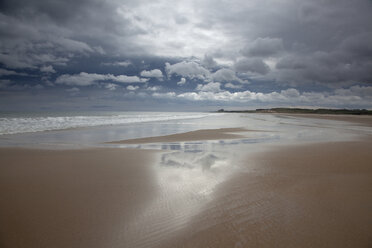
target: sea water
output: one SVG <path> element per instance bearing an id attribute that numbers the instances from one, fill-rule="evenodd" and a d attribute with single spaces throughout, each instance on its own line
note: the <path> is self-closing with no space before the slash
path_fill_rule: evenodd
<path id="1" fill-rule="evenodd" d="M 0 135 L 33 132 L 68 129 L 73 128 L 102 126 L 115 125 L 161 121 L 175 120 L 200 118 L 215 115 L 217 114 L 212 113 L 174 112 L 54 112 L 48 112 L 44 113 L 6 113 L 0 114 Z"/>
<path id="2" fill-rule="evenodd" d="M 0 113 L 0 146 L 16 146 L 53 148 L 57 146 L 64 148 L 69 148 L 85 146 L 100 146 L 106 142 L 166 135 L 204 129 L 212 129 L 233 127 L 240 127 L 250 130 L 246 133 L 247 139 L 224 141 L 213 141 L 232 144 L 241 143 L 252 143 L 257 144 L 265 142 L 284 143 L 290 141 L 330 141 L 338 139 L 345 140 L 349 134 L 347 130 L 358 128 L 347 123 L 327 120 L 309 119 L 263 114 L 247 114 L 239 113 L 235 114 L 199 112 L 45 112 L 41 113 Z M 185 144 L 181 142 L 177 144 L 158 144 L 154 146 L 135 146 L 153 149 L 184 149 L 184 147 L 191 147 L 196 150 L 201 148 L 189 143 Z"/>
<path id="3" fill-rule="evenodd" d="M 207 123 L 206 118 L 222 116 L 225 114 L 202 112 L 38 112 L 36 113 L 0 113 L 0 146 L 21 146 L 25 147 L 52 148 L 59 146 L 71 148 L 76 147 L 98 145 L 110 141 L 114 141 L 126 139 L 165 135 L 190 131 L 206 128 L 220 127 L 220 121 L 215 122 L 210 127 Z"/>

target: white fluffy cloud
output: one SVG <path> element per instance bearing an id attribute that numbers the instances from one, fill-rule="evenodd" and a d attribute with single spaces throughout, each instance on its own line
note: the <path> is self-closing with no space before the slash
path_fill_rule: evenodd
<path id="1" fill-rule="evenodd" d="M 105 83 L 105 88 L 111 91 L 112 91 L 116 90 L 117 86 L 116 84 L 111 83 L 107 83 L 106 85 Z"/>
<path id="2" fill-rule="evenodd" d="M 221 91 L 221 87 L 220 89 L 221 84 L 217 82 L 211 82 L 209 83 L 204 85 L 202 84 L 198 84 L 196 88 L 196 90 L 206 92 L 217 92 Z"/>
<path id="3" fill-rule="evenodd" d="M 155 98 L 162 98 L 169 99 L 174 98 L 176 97 L 176 93 L 174 92 L 160 93 L 156 92 L 151 95 Z"/>
<path id="4" fill-rule="evenodd" d="M 139 76 L 131 76 L 123 75 L 115 76 L 108 74 L 110 75 L 109 79 L 110 79 L 117 82 L 124 83 L 144 83 L 148 81 L 148 79 L 137 77 Z"/>
<path id="5" fill-rule="evenodd" d="M 202 80 L 207 80 L 210 76 L 210 72 L 206 69 L 197 63 L 192 61 L 191 62 L 184 61 L 174 64 L 166 63 L 165 66 L 166 71 L 169 77 L 173 75 L 174 74 L 187 78 L 194 79 L 194 78 Z"/>
<path id="6" fill-rule="evenodd" d="M 127 90 L 134 91 L 140 88 L 138 87 L 140 86 L 136 86 L 130 85 L 126 87 Z"/>
<path id="7" fill-rule="evenodd" d="M 40 67 L 40 71 L 44 73 L 56 73 L 55 68 L 54 70 L 53 66 L 49 65 L 50 66 L 44 66 Z"/>
<path id="8" fill-rule="evenodd" d="M 80 74 L 71 75 L 67 74 L 64 74 L 58 77 L 55 82 L 57 84 L 73 85 L 82 86 L 86 86 L 91 85 L 97 82 L 98 81 L 103 81 L 108 80 L 108 76 L 100 74 L 92 73 L 81 72 Z"/>
<path id="9" fill-rule="evenodd" d="M 140 78 L 138 76 L 134 76 L 120 75 L 116 76 L 111 74 L 102 74 L 90 73 L 82 72 L 79 74 L 70 75 L 68 74 L 64 74 L 58 77 L 55 82 L 57 84 L 73 85 L 80 86 L 89 86 L 101 81 L 112 81 L 122 83 L 142 83 L 147 82 L 148 79 Z"/>
<path id="10" fill-rule="evenodd" d="M 185 84 L 186 83 L 186 79 L 182 77 L 178 83 L 177 81 L 177 85 L 181 85 L 180 86 Z"/>
<path id="11" fill-rule="evenodd" d="M 234 81 L 242 83 L 246 82 L 238 78 L 235 71 L 227 68 L 222 68 L 213 73 L 212 73 L 207 69 L 198 63 L 194 61 L 189 62 L 187 61 L 183 61 L 172 65 L 166 62 L 165 68 L 167 73 L 169 77 L 175 74 L 183 77 L 181 79 L 177 84 L 182 85 L 186 82 L 186 78 L 193 79 L 197 79 L 202 80 L 208 82 L 230 82 Z"/>
<path id="12" fill-rule="evenodd" d="M 147 87 L 146 90 L 151 91 L 158 91 L 163 87 L 159 86 L 153 86 L 151 87 Z"/>
<path id="13" fill-rule="evenodd" d="M 198 85 L 197 92 L 188 92 L 177 94 L 173 92 L 165 93 L 158 93 L 152 96 L 159 98 L 164 98 L 183 99 L 191 101 L 229 102 L 230 103 L 254 103 L 267 105 L 268 104 L 276 106 L 294 106 L 292 105 L 305 106 L 357 106 L 363 104 L 371 106 L 372 98 L 372 86 L 366 86 L 362 87 L 358 86 L 354 86 L 346 89 L 338 90 L 331 92 L 304 92 L 300 93 L 297 89 L 291 88 L 284 90 L 267 93 L 248 91 L 232 92 L 225 90 L 220 90 L 220 83 L 209 83 L 205 85 Z"/>
<path id="14" fill-rule="evenodd" d="M 234 93 L 227 91 L 211 91 L 213 90 L 205 91 L 207 90 L 196 92 L 192 92 L 184 93 L 177 96 L 183 98 L 190 100 L 203 101 L 218 101 L 247 102 L 254 101 L 267 102 L 272 103 L 270 102 L 275 102 L 279 103 L 288 102 L 288 103 L 292 100 L 307 100 L 299 94 L 297 90 L 293 89 L 286 89 L 288 90 L 283 90 L 279 92 L 264 93 L 256 92 L 248 91 L 250 90 L 239 92 L 234 92 Z M 298 93 L 298 95 L 293 93 Z"/>
<path id="15" fill-rule="evenodd" d="M 146 71 L 148 70 L 144 70 L 139 74 L 143 77 L 150 78 L 156 78 L 161 79 L 163 78 L 163 74 L 161 70 L 157 69 L 152 69 L 154 70 Z"/>

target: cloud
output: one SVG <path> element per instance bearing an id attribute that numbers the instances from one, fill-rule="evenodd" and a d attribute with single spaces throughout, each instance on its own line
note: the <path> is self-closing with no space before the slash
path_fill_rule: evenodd
<path id="1" fill-rule="evenodd" d="M 201 65 L 205 67 L 206 68 L 212 69 L 217 67 L 217 63 L 213 58 L 213 57 L 207 54 L 205 54 L 203 60 L 201 61 Z"/>
<path id="2" fill-rule="evenodd" d="M 40 71 L 44 73 L 56 73 L 55 68 L 54 70 L 53 66 L 49 65 L 50 66 L 44 66 L 40 67 Z"/>
<path id="3" fill-rule="evenodd" d="M 267 37 L 265 38 L 258 38 L 244 47 L 241 51 L 241 53 L 245 56 L 249 57 L 253 56 L 262 57 L 272 56 L 275 55 L 283 50 L 283 43 L 281 38 L 271 38 Z"/>
<path id="4" fill-rule="evenodd" d="M 119 86 L 118 85 L 111 83 L 106 83 L 104 87 L 109 90 L 112 91 L 117 90 L 115 89 Z"/>
<path id="5" fill-rule="evenodd" d="M 79 96 L 80 90 L 79 88 L 75 87 L 67 89 L 64 90 L 69 93 L 69 95 L 73 97 L 78 96 Z"/>
<path id="6" fill-rule="evenodd" d="M 307 66 L 305 61 L 301 59 L 301 60 L 292 56 L 288 56 L 281 58 L 276 64 L 276 69 L 296 69 L 294 70 L 301 69 L 305 69 Z"/>
<path id="7" fill-rule="evenodd" d="M 215 102 L 233 104 L 252 104 L 256 106 L 302 106 L 325 107 L 356 107 L 358 108 L 363 105 L 372 107 L 372 86 L 353 86 L 349 88 L 339 89 L 332 92 L 314 92 L 310 91 L 300 93 L 297 89 L 291 88 L 279 91 L 274 91 L 266 93 L 250 91 L 248 90 L 245 91 L 231 92 L 227 90 L 220 90 L 218 85 L 212 85 L 216 83 L 209 83 L 207 87 L 203 89 L 203 85 L 198 85 L 198 92 L 188 92 L 177 94 L 173 92 L 152 94 L 155 98 L 175 99 L 182 99 L 194 102 L 202 101 L 209 102 Z"/>
<path id="8" fill-rule="evenodd" d="M 102 81 L 109 80 L 109 76 L 100 74 L 92 73 L 81 72 L 80 74 L 71 75 L 67 74 L 64 74 L 58 77 L 55 82 L 57 84 L 73 85 L 82 86 L 87 86 L 95 84 L 98 81 Z"/>
<path id="9" fill-rule="evenodd" d="M 76 87 L 74 87 L 72 88 L 66 89 L 67 92 L 71 92 L 72 93 L 81 91 L 80 90 L 80 89 Z"/>
<path id="10" fill-rule="evenodd" d="M 180 86 L 185 84 L 186 83 L 186 79 L 182 77 L 179 82 L 176 82 L 178 83 L 176 84 Z"/>
<path id="11" fill-rule="evenodd" d="M 39 65 L 44 65 L 42 64 L 49 63 L 59 65 L 66 65 L 66 64 L 69 60 L 69 58 L 58 56 L 51 54 L 36 53 L 28 54 L 29 53 L 11 54 L 15 51 L 13 51 L 9 54 L 1 54 L 1 49 L 0 51 L 0 63 L 4 64 L 6 67 L 16 69 L 38 69 Z M 10 48 L 11 51 L 14 48 Z"/>
<path id="12" fill-rule="evenodd" d="M 362 94 L 361 90 L 368 91 L 366 85 L 372 83 L 372 34 L 370 24 L 372 20 L 372 2 L 367 0 L 354 1 L 342 0 L 336 2 L 329 0 L 295 1 L 291 0 L 271 1 L 250 0 L 218 1 L 211 0 L 195 1 L 179 0 L 175 5 L 166 0 L 148 1 L 86 0 L 82 1 L 12 0 L 3 0 L 0 5 L 0 75 L 3 80 L 10 80 L 11 84 L 3 87 L 24 89 L 25 93 L 40 81 L 44 84 L 55 78 L 55 84 L 77 86 L 97 85 L 105 94 L 119 94 L 119 91 L 107 92 L 104 85 L 130 84 L 152 82 L 151 78 L 163 78 L 162 87 L 176 94 L 203 99 L 215 95 L 219 98 L 250 99 L 263 103 L 263 99 L 297 99 L 292 103 L 311 104 L 317 101 L 333 105 L 337 103 L 343 106 L 342 100 L 356 107 L 358 103 L 369 106 L 367 93 Z M 222 90 L 214 92 L 205 91 L 185 92 L 198 85 L 202 89 L 211 82 L 223 85 Z M 98 88 L 86 87 L 80 91 L 98 91 Z M 67 92 L 54 88 L 53 94 L 59 95 Z M 250 93 L 244 90 L 247 85 L 238 86 L 248 80 Z M 295 90 L 280 92 L 284 87 Z M 187 81 L 187 87 L 177 87 Z M 140 89 L 130 97 L 139 95 Z M 148 68 L 159 68 L 157 72 Z M 223 89 L 233 89 L 232 92 Z"/>
<path id="13" fill-rule="evenodd" d="M 151 91 L 157 91 L 161 90 L 162 87 L 160 86 L 153 86 L 151 87 L 147 87 L 146 90 Z"/>
<path id="14" fill-rule="evenodd" d="M 130 85 L 126 87 L 127 90 L 134 91 L 140 88 L 138 87 L 140 86 L 136 86 Z"/>
<path id="15" fill-rule="evenodd" d="M 61 47 L 62 47 L 63 51 L 72 52 L 84 53 L 87 52 L 94 52 L 94 48 L 93 50 L 87 43 L 80 41 L 74 40 L 69 38 L 61 37 L 54 37 L 53 42 Z"/>
<path id="16" fill-rule="evenodd" d="M 124 75 L 114 76 L 109 74 L 109 79 L 110 79 L 117 82 L 124 83 L 144 83 L 148 81 L 148 79 L 137 77 L 139 76 L 130 76 Z"/>
<path id="17" fill-rule="evenodd" d="M 210 77 L 210 72 L 206 69 L 197 63 L 192 61 L 191 62 L 183 61 L 175 64 L 165 63 L 165 69 L 169 77 L 173 75 L 174 74 L 187 78 L 194 79 L 198 79 L 205 80 Z"/>
<path id="18" fill-rule="evenodd" d="M 235 81 L 240 82 L 242 83 L 243 81 L 239 78 L 236 75 L 235 71 L 234 71 L 230 69 L 223 68 L 219 70 L 212 74 L 212 76 L 211 76 L 214 81 L 228 82 Z"/>
<path id="19" fill-rule="evenodd" d="M 68 74 L 64 74 L 58 77 L 55 82 L 57 84 L 73 85 L 82 86 L 89 86 L 101 81 L 112 81 L 122 83 L 143 83 L 147 81 L 147 79 L 140 78 L 136 76 L 132 76 L 122 75 L 115 76 L 111 74 L 102 74 L 90 73 L 82 72 L 79 74 L 70 75 Z"/>
<path id="20" fill-rule="evenodd" d="M 171 99 L 176 97 L 176 93 L 174 92 L 160 93 L 156 92 L 151 95 L 155 98 L 159 98 L 163 99 L 163 98 L 167 99 Z"/>
<path id="21" fill-rule="evenodd" d="M 157 69 L 154 69 L 149 71 L 145 70 L 140 73 L 140 74 L 142 77 L 151 78 L 156 78 L 161 79 L 163 78 L 163 74 L 161 70 Z"/>
<path id="22" fill-rule="evenodd" d="M 293 88 L 289 88 L 291 89 L 283 90 L 282 89 L 281 94 L 285 97 L 292 98 L 296 98 L 300 96 L 300 94 L 298 90 Z"/>
<path id="23" fill-rule="evenodd" d="M 278 92 L 262 93 L 249 91 L 235 92 L 233 93 L 228 91 L 212 92 L 205 91 L 195 92 L 190 92 L 179 94 L 177 97 L 193 101 L 208 101 L 231 102 L 238 102 L 242 103 L 257 102 L 268 104 L 283 105 L 291 106 L 294 104 L 303 104 L 320 106 L 321 105 L 338 105 L 342 104 L 351 106 L 351 105 L 355 104 L 362 99 L 358 96 L 351 96 L 329 95 L 323 93 L 305 92 L 302 94 L 296 94 L 296 89 L 289 89 Z"/>
<path id="24" fill-rule="evenodd" d="M 7 75 L 5 76 L 12 75 L 17 75 L 17 72 L 15 71 L 4 69 L 0 68 L 0 76 L 4 76 Z"/>
<path id="25" fill-rule="evenodd" d="M 356 85 L 349 88 L 346 88 L 336 89 L 335 92 L 336 95 L 345 96 L 357 96 L 365 98 L 371 98 L 372 100 L 372 86 L 362 86 Z"/>
<path id="26" fill-rule="evenodd" d="M 1 54 L 0 52 L 0 63 L 1 63 L 7 66 L 6 67 L 15 69 L 22 68 L 37 68 L 32 63 L 28 61 L 24 61 L 21 56 L 5 54 Z"/>
<path id="27" fill-rule="evenodd" d="M 101 63 L 102 65 L 107 66 L 118 66 L 127 67 L 133 64 L 132 63 L 132 62 L 128 60 L 124 61 L 120 61 L 112 62 L 107 62 Z"/>
<path id="28" fill-rule="evenodd" d="M 220 89 L 221 84 L 217 82 L 211 82 L 209 83 L 204 85 L 202 84 L 198 84 L 196 88 L 197 91 L 212 92 L 217 92 L 221 91 L 221 87 Z"/>
<path id="29" fill-rule="evenodd" d="M 248 59 L 249 58 L 246 58 L 239 60 L 235 63 L 234 67 L 237 72 L 248 73 L 256 73 L 264 75 L 268 73 L 270 70 L 269 66 L 260 59 L 256 58 L 252 58 Z"/>
<path id="30" fill-rule="evenodd" d="M 231 83 L 227 83 L 223 86 L 226 88 L 237 89 L 241 89 L 242 87 L 242 85 L 236 85 Z"/>

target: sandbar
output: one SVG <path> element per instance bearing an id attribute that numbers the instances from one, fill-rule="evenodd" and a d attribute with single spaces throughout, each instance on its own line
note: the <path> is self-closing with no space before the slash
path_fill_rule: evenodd
<path id="1" fill-rule="evenodd" d="M 137 144 L 152 143 L 173 142 L 192 141 L 207 140 L 230 139 L 235 139 L 244 138 L 245 136 L 234 133 L 241 132 L 256 131 L 254 130 L 249 130 L 242 128 L 222 128 L 220 129 L 207 129 L 199 130 L 188 132 L 169 135 L 152 137 L 140 138 L 124 140 L 119 141 L 107 142 L 113 144 Z"/>

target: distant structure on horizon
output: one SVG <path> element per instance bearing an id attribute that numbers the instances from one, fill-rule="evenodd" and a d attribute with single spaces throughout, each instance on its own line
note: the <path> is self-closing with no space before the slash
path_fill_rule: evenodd
<path id="1" fill-rule="evenodd" d="M 308 114 L 341 114 L 352 115 L 372 115 L 372 110 L 362 109 L 314 109 L 294 108 L 269 108 L 271 109 L 267 109 L 245 110 L 228 110 L 220 109 L 216 112 L 223 113 L 289 113 Z"/>

